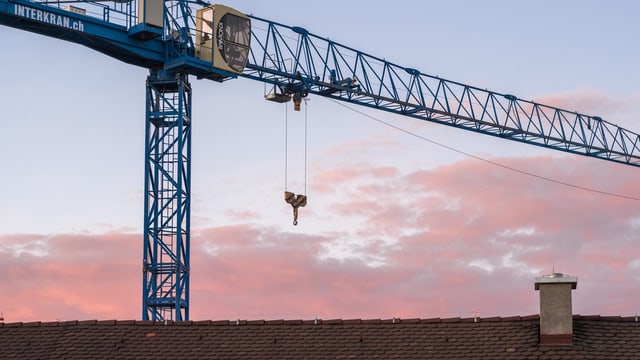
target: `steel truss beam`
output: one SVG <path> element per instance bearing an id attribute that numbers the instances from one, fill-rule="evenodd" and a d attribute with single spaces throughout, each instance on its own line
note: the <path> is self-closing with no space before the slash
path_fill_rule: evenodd
<path id="1" fill-rule="evenodd" d="M 608 122 L 597 116 L 582 114 L 520 99 L 512 95 L 498 93 L 425 74 L 415 69 L 402 67 L 379 58 L 315 35 L 300 27 L 292 27 L 252 16 L 252 36 L 251 55 L 243 76 L 249 78 L 272 84 L 284 95 L 313 93 L 318 95 L 394 113 L 515 141 L 640 167 L 640 135 Z"/>
<path id="2" fill-rule="evenodd" d="M 189 320 L 190 216 L 191 140 L 191 88 L 186 74 L 152 70 L 147 80 L 146 111 L 146 140 L 144 226 L 143 295 L 143 320 L 171 320 L 180 321 Z"/>

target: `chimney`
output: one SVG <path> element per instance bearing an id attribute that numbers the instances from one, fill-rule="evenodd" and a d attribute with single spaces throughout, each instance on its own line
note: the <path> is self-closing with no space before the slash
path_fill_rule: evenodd
<path id="1" fill-rule="evenodd" d="M 572 289 L 576 289 L 577 285 L 577 277 L 572 277 L 553 272 L 553 274 L 535 278 L 535 290 L 540 290 L 540 344 L 550 346 L 561 346 L 572 345 L 573 329 L 572 296 L 571 296 Z"/>

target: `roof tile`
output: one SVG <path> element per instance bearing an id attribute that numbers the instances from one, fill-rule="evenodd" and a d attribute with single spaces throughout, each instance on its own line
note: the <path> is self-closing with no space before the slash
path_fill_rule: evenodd
<path id="1" fill-rule="evenodd" d="M 561 347 L 538 345 L 539 315 L 526 316 L 481 318 L 476 323 L 474 318 L 392 319 L 268 320 L 202 321 L 177 322 L 123 321 L 90 321 L 42 323 L 38 322 L 0 324 L 0 359 L 40 358 L 129 359 L 157 358 L 264 359 L 413 359 L 420 358 L 457 359 L 476 358 L 547 359 L 629 358 L 629 354 L 640 354 L 640 322 L 618 316 L 574 316 L 574 345 Z"/>

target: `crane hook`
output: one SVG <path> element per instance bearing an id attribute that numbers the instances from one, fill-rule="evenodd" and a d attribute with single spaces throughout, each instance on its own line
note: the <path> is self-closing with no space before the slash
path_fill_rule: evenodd
<path id="1" fill-rule="evenodd" d="M 298 215 L 298 208 L 306 206 L 307 202 L 307 196 L 299 194 L 297 195 L 292 192 L 285 191 L 284 196 L 286 203 L 290 204 L 293 208 L 293 225 L 297 227 L 298 221 L 297 222 Z"/>

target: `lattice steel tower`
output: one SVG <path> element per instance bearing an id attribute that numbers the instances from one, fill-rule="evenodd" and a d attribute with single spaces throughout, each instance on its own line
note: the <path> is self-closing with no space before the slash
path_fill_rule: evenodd
<path id="1" fill-rule="evenodd" d="M 175 72 L 152 71 L 147 80 L 146 113 L 144 230 L 143 289 L 143 319 L 170 319 L 179 321 L 189 319 L 189 256 L 190 239 L 191 127 L 191 88 L 186 74 Z"/>

